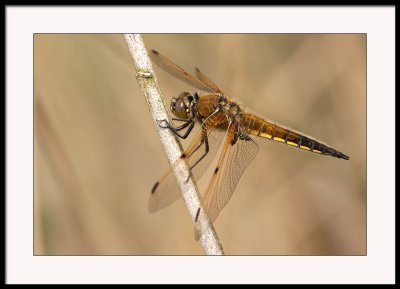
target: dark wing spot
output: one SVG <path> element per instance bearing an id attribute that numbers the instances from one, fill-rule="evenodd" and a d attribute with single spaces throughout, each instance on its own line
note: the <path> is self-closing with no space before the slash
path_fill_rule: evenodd
<path id="1" fill-rule="evenodd" d="M 151 194 L 153 194 L 157 188 L 159 184 L 159 182 L 156 182 L 153 187 L 151 191 Z"/>
<path id="2" fill-rule="evenodd" d="M 215 175 L 219 170 L 219 167 L 216 167 L 215 171 L 214 172 Z"/>
<path id="3" fill-rule="evenodd" d="M 232 139 L 231 144 L 232 146 L 236 144 L 237 140 L 237 137 L 236 136 Z"/>
<path id="4" fill-rule="evenodd" d="M 184 153 L 183 152 L 180 158 L 186 158 L 186 154 Z"/>
<path id="5" fill-rule="evenodd" d="M 197 222 L 199 216 L 200 210 L 200 208 L 198 208 L 195 218 L 195 222 Z"/>
<path id="6" fill-rule="evenodd" d="M 159 52 L 155 50 L 151 50 L 153 53 L 158 55 L 159 53 Z"/>

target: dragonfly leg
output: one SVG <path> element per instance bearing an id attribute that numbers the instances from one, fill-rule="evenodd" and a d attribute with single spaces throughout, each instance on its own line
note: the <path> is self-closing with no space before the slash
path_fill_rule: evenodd
<path id="1" fill-rule="evenodd" d="M 183 139 L 186 139 L 188 135 L 189 135 L 193 128 L 195 123 L 194 119 L 190 118 L 192 119 L 185 120 L 179 119 L 175 119 L 181 121 L 185 121 L 185 123 L 177 127 L 174 127 L 166 120 L 165 119 L 158 122 L 159 126 L 163 128 L 167 128 L 171 130 L 175 135 Z M 182 130 L 187 127 L 188 127 L 187 131 L 182 135 L 178 132 Z M 162 125 L 161 123 L 163 122 L 167 125 Z"/>
<path id="2" fill-rule="evenodd" d="M 188 122 L 188 119 L 176 118 L 173 118 L 171 119 L 175 121 Z"/>
<path id="3" fill-rule="evenodd" d="M 204 143 L 205 147 L 205 151 L 203 155 L 190 167 L 190 172 L 192 172 L 192 169 L 198 164 L 199 164 L 202 159 L 208 154 L 209 150 L 209 144 L 207 135 L 205 135 L 200 143 L 193 151 L 189 156 L 196 152 Z M 189 179 L 190 175 L 189 175 L 186 181 L 185 181 L 186 183 Z"/>

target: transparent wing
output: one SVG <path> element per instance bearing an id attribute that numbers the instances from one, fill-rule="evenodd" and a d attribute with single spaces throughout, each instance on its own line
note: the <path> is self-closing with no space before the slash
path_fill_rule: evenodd
<path id="1" fill-rule="evenodd" d="M 246 134 L 241 132 L 235 143 L 235 132 L 237 124 L 234 123 L 230 125 L 221 155 L 203 200 L 203 205 L 206 212 L 211 223 L 213 223 L 221 211 L 229 201 L 237 184 L 244 171 L 257 154 L 258 150 L 258 145 Z M 198 232 L 196 232 L 196 238 L 199 237 Z"/>
<path id="2" fill-rule="evenodd" d="M 205 83 L 215 91 L 213 92 L 221 93 L 219 94 L 224 94 L 215 83 L 210 80 L 205 74 L 201 72 L 199 68 L 196 67 L 195 69 L 197 78 L 201 80 L 201 81 Z"/>
<path id="3" fill-rule="evenodd" d="M 181 193 L 178 187 L 175 176 L 172 169 L 182 160 L 186 160 L 190 168 L 194 165 L 191 172 L 197 181 L 203 174 L 214 158 L 217 151 L 224 138 L 226 131 L 220 124 L 227 120 L 225 116 L 222 112 L 217 112 L 204 121 L 202 125 L 201 130 L 195 137 L 191 143 L 182 155 L 166 172 L 154 185 L 151 194 L 149 202 L 149 211 L 154 212 L 163 208 L 172 203 L 180 197 Z M 209 151 L 205 156 L 205 137 L 207 137 Z"/>
<path id="4" fill-rule="evenodd" d="M 216 92 L 213 87 L 187 72 L 182 68 L 173 62 L 169 59 L 158 52 L 154 50 L 151 50 L 150 57 L 158 66 L 164 70 L 177 78 L 182 80 L 195 87 L 199 89 L 208 91 L 216 93 L 219 93 L 219 88 Z"/>

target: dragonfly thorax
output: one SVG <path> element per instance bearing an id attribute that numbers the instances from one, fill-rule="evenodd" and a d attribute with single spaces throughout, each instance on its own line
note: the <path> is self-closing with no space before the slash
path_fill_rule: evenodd
<path id="1" fill-rule="evenodd" d="M 239 113 L 241 109 L 240 109 L 239 105 L 235 102 L 230 100 L 231 101 L 224 100 L 226 101 L 221 102 L 220 100 L 220 104 L 222 108 L 222 110 L 227 116 L 231 118 L 235 118 Z"/>

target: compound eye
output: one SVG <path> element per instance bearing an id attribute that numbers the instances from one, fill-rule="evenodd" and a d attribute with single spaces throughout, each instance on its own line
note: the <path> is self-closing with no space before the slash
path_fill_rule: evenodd
<path id="1" fill-rule="evenodd" d="M 172 112 L 175 112 L 176 103 L 177 99 L 175 98 L 174 97 L 171 101 L 171 106 L 170 107 Z"/>
<path id="2" fill-rule="evenodd" d="M 182 98 L 176 98 L 178 99 L 173 99 L 171 102 L 171 111 L 178 117 L 183 119 L 187 119 L 189 116 L 189 110 L 184 101 Z"/>

